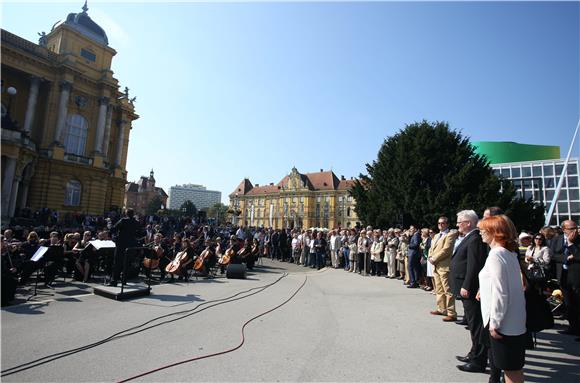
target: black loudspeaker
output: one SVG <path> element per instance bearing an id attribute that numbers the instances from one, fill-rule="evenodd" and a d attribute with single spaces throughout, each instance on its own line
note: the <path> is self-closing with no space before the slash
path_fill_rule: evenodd
<path id="1" fill-rule="evenodd" d="M 230 264 L 227 266 L 226 273 L 226 278 L 231 279 L 245 279 L 246 277 L 246 265 L 244 264 Z"/>

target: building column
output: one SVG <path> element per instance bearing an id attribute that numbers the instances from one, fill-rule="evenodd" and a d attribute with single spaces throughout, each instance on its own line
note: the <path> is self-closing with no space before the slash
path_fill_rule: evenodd
<path id="1" fill-rule="evenodd" d="M 96 134 L 95 140 L 94 151 L 103 154 L 103 143 L 105 132 L 106 119 L 107 115 L 107 110 L 109 102 L 109 98 L 105 97 L 100 97 L 98 100 L 99 105 L 99 109 Z"/>
<path id="2" fill-rule="evenodd" d="M 125 129 L 126 121 L 122 120 L 119 123 L 119 133 L 117 143 L 117 149 L 115 162 L 115 166 L 121 167 L 123 149 L 124 145 Z"/>
<path id="3" fill-rule="evenodd" d="M 28 206 L 26 206 L 26 205 L 29 189 L 30 181 L 23 181 L 25 180 L 21 181 L 21 195 L 20 202 L 18 206 L 18 208 L 22 209 Z"/>
<path id="4" fill-rule="evenodd" d="M 32 128 L 32 123 L 33 123 L 36 110 L 36 106 L 38 98 L 39 89 L 40 83 L 40 78 L 35 76 L 31 76 L 30 81 L 30 90 L 27 105 L 23 129 L 26 134 L 30 135 Z"/>
<path id="5" fill-rule="evenodd" d="M 13 182 L 11 187 L 10 200 L 8 208 L 8 217 L 13 217 L 15 212 L 16 202 L 18 194 L 18 191 L 20 183 L 20 177 L 14 177 Z"/>
<path id="6" fill-rule="evenodd" d="M 62 81 L 60 85 L 60 96 L 58 110 L 57 120 L 54 141 L 58 143 L 63 143 L 63 139 L 64 129 L 68 112 L 68 105 L 70 93 L 72 89 L 72 84 L 66 81 Z"/>
<path id="7" fill-rule="evenodd" d="M 10 196 L 11 191 L 15 173 L 17 159 L 9 157 L 5 157 L 5 161 L 6 163 L 2 181 L 2 196 L 1 207 L 3 216 L 7 216 L 8 208 L 9 208 Z"/>
<path id="8" fill-rule="evenodd" d="M 109 106 L 107 113 L 107 116 L 105 130 L 104 139 L 102 147 L 102 152 L 104 157 L 106 158 L 108 154 L 110 136 L 112 120 L 113 107 Z"/>

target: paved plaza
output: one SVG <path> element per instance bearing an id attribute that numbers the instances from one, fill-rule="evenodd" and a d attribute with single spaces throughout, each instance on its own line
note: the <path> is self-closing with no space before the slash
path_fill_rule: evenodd
<path id="1" fill-rule="evenodd" d="M 334 269 L 316 270 L 290 264 L 266 260 L 245 280 L 232 280 L 221 277 L 153 286 L 152 295 L 127 301 L 116 301 L 92 294 L 91 285 L 75 282 L 58 282 L 53 296 L 39 295 L 27 303 L 22 298 L 17 305 L 2 308 L 2 382 L 108 382 L 121 381 L 164 366 L 234 348 L 241 343 L 243 323 L 281 304 L 295 294 L 286 304 L 245 326 L 245 343 L 236 351 L 173 366 L 133 380 L 151 382 L 218 381 L 358 382 L 373 381 L 422 382 L 486 382 L 489 375 L 464 373 L 456 369 L 455 355 L 466 355 L 470 345 L 468 332 L 462 327 L 428 314 L 434 307 L 434 296 L 418 289 L 407 289 L 397 280 L 361 276 Z M 525 372 L 527 382 L 580 382 L 580 348 L 573 337 L 558 334 L 556 330 L 565 328 L 560 320 L 555 328 L 538 335 L 538 348 L 527 352 Z"/>

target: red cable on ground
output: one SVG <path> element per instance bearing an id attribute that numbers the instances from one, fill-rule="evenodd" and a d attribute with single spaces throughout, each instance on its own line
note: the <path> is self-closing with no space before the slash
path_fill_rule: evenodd
<path id="1" fill-rule="evenodd" d="M 271 309 L 260 314 L 250 319 L 243 324 L 241 331 L 242 336 L 241 343 L 233 348 L 215 353 L 200 356 L 188 359 L 154 369 L 131 377 L 117 382 L 118 383 L 124 383 L 156 372 L 173 367 L 183 364 L 188 363 L 195 361 L 229 353 L 234 351 L 240 348 L 245 342 L 245 334 L 244 330 L 247 325 L 256 319 L 265 315 L 281 307 L 287 303 L 302 289 L 305 284 L 307 280 L 307 276 L 305 276 L 305 280 L 300 286 L 290 297 L 280 304 Z"/>

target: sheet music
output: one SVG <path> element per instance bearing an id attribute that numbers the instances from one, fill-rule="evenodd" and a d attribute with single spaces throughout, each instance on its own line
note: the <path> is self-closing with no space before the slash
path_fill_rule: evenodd
<path id="1" fill-rule="evenodd" d="M 44 246 L 40 246 L 33 256 L 32 255 L 31 261 L 36 262 L 40 260 L 49 249 L 49 247 Z"/>
<path id="2" fill-rule="evenodd" d="M 116 246 L 115 242 L 114 242 L 110 240 L 94 240 L 89 242 L 96 250 L 100 250 L 102 248 L 115 248 Z"/>

